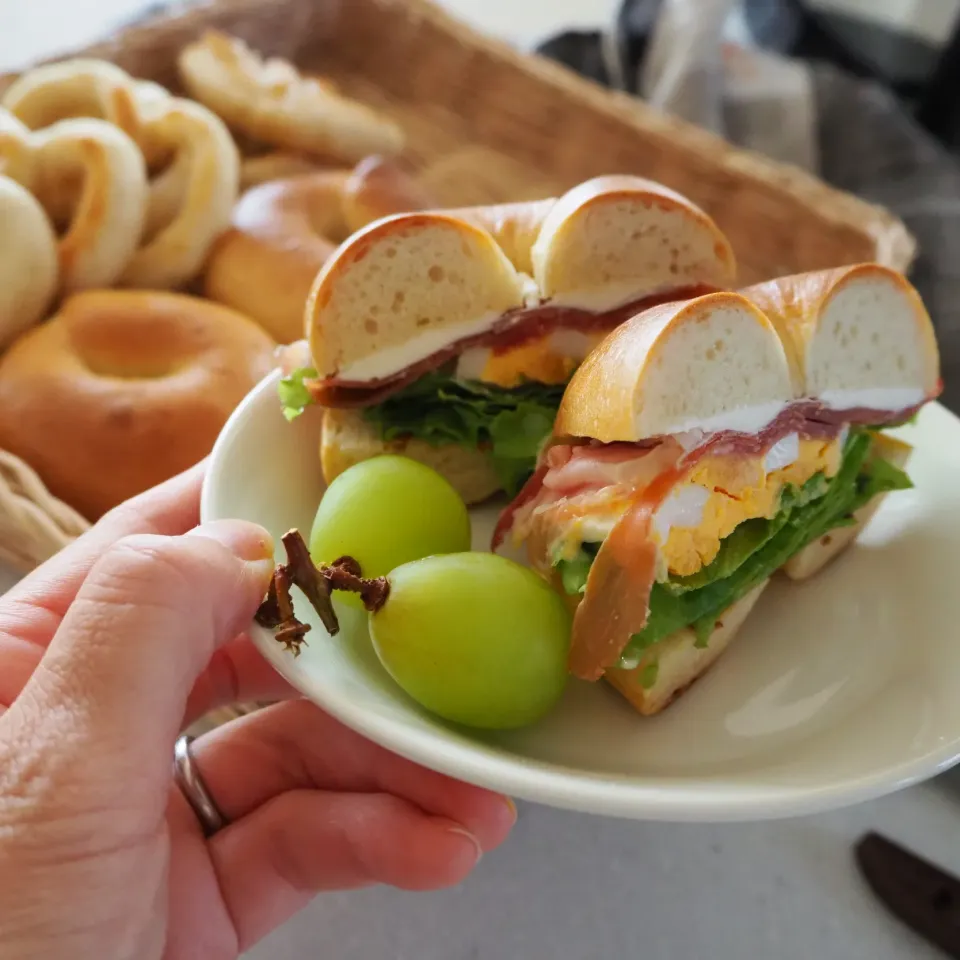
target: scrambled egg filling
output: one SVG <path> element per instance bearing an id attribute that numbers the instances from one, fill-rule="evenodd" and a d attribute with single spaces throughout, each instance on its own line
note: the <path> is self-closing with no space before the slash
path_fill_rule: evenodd
<path id="1" fill-rule="evenodd" d="M 724 539 L 742 522 L 756 518 L 772 518 L 778 511 L 781 492 L 786 485 L 801 486 L 819 471 L 830 477 L 834 476 L 839 468 L 842 452 L 841 444 L 836 440 L 799 440 L 799 456 L 792 464 L 769 472 L 765 470 L 763 457 L 740 458 L 727 456 L 706 457 L 697 466 L 683 486 L 697 485 L 703 489 L 705 498 L 700 522 L 693 526 L 670 525 L 665 543 L 655 531 L 653 535 L 661 547 L 661 555 L 670 576 L 689 576 L 714 560 Z"/>
<path id="2" fill-rule="evenodd" d="M 767 456 L 708 455 L 701 460 L 684 482 L 675 487 L 654 516 L 650 537 L 659 545 L 661 576 L 689 576 L 712 562 L 718 554 L 721 543 L 743 521 L 758 518 L 772 518 L 778 513 L 781 493 L 786 485 L 800 486 L 820 471 L 830 478 L 837 473 L 842 457 L 842 440 L 798 439 L 790 462 L 772 469 Z M 551 547 L 554 558 L 573 560 L 583 542 L 598 543 L 606 538 L 629 505 L 631 492 L 621 487 L 608 487 L 554 508 L 555 528 L 563 531 Z"/>
<path id="3" fill-rule="evenodd" d="M 491 353 L 480 374 L 479 380 L 508 388 L 514 387 L 527 380 L 548 384 L 565 384 L 571 377 L 578 364 L 577 360 L 549 350 L 544 338 L 531 341 L 500 353 Z"/>

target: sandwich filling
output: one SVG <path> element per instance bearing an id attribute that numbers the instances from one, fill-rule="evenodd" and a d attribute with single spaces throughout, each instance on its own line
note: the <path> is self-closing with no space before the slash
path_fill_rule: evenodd
<path id="1" fill-rule="evenodd" d="M 611 330 L 638 312 L 654 305 L 710 292 L 705 286 L 649 296 L 603 314 L 545 303 L 499 318 L 484 331 L 458 339 L 389 376 L 357 380 L 338 375 L 321 379 L 311 367 L 296 367 L 280 383 L 280 399 L 289 420 L 313 402 L 331 408 L 357 408 L 385 442 L 415 439 L 437 446 L 452 444 L 487 451 L 504 490 L 513 497 L 533 473 L 540 449 L 549 435 L 567 383 L 584 358 Z M 364 369 L 375 370 L 378 364 L 372 358 Z"/>
<path id="2" fill-rule="evenodd" d="M 610 668 L 632 669 L 651 647 L 685 627 L 695 630 L 698 645 L 706 646 L 723 612 L 774 573 L 803 548 L 833 529 L 854 523 L 854 514 L 880 493 L 912 486 L 906 474 L 883 456 L 887 445 L 894 443 L 879 432 L 895 418 L 876 411 L 843 411 L 843 418 L 815 404 L 799 404 L 783 412 L 758 434 L 717 433 L 695 437 L 669 436 L 638 443 L 558 442 L 546 451 L 535 474 L 502 518 L 495 535 L 494 548 L 510 533 L 516 545 L 526 541 L 532 563 L 578 602 L 570 654 L 570 672 L 585 679 L 597 680 Z M 640 680 L 650 687 L 656 680 L 655 659 Z M 899 423 L 912 413 L 912 409 L 895 417 Z"/>

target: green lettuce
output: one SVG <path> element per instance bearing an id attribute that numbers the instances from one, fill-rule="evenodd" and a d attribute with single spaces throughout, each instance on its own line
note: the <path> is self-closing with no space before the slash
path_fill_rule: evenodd
<path id="1" fill-rule="evenodd" d="M 317 370 L 310 368 L 300 368 L 280 380 L 278 387 L 278 392 L 283 414 L 287 420 L 291 421 L 300 415 L 307 406 L 314 402 L 312 397 L 304 381 L 317 378 Z"/>
<path id="2" fill-rule="evenodd" d="M 387 441 L 412 437 L 434 445 L 451 443 L 470 448 L 477 447 L 487 450 L 504 489 L 511 495 L 516 493 L 533 471 L 540 448 L 550 433 L 563 392 L 564 386 L 525 382 L 510 389 L 491 384 L 454 379 L 450 367 L 424 375 L 378 404 L 364 409 L 363 415 Z"/>
<path id="3" fill-rule="evenodd" d="M 854 429 L 846 442 L 840 469 L 831 480 L 818 473 L 801 487 L 789 486 L 782 492 L 778 513 L 771 519 L 754 519 L 743 522 L 724 540 L 714 560 L 692 576 L 671 578 L 653 585 L 647 621 L 642 631 L 634 636 L 624 653 L 624 662 L 635 661 L 644 651 L 682 628 L 691 627 L 696 633 L 698 645 L 705 647 L 721 613 L 774 573 L 796 553 L 831 530 L 854 522 L 852 515 L 880 493 L 912 487 L 909 477 L 899 468 L 871 452 L 873 436 L 869 430 Z M 556 564 L 566 591 L 571 594 L 583 593 L 596 546 L 586 545 L 573 560 L 561 560 Z"/>
<path id="4" fill-rule="evenodd" d="M 380 403 L 361 410 L 363 417 L 376 428 L 385 441 L 416 438 L 435 446 L 451 444 L 487 450 L 502 486 L 510 496 L 515 495 L 533 472 L 540 447 L 549 435 L 565 386 L 525 382 L 511 389 L 476 381 L 461 381 L 454 378 L 452 364 L 443 369 L 426 374 Z M 301 368 L 280 380 L 278 392 L 284 416 L 289 420 L 296 419 L 313 400 L 305 382 L 318 376 L 315 369 Z"/>

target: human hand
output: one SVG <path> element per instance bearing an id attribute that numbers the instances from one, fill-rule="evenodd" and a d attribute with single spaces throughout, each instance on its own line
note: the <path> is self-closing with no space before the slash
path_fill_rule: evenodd
<path id="1" fill-rule="evenodd" d="M 200 467 L 110 513 L 88 533 L 0 597 L 0 955 L 21 958 L 234 958 L 322 891 L 384 883 L 418 891 L 456 884 L 468 875 L 481 853 L 502 843 L 516 816 L 508 800 L 420 768 L 360 738 L 305 701 L 291 699 L 226 724 L 194 742 L 195 763 L 228 824 L 208 840 L 172 776 L 173 746 L 182 728 L 214 706 L 237 701 L 289 697 L 293 694 L 242 633 L 264 594 L 273 568 L 272 545 L 264 531 L 250 524 L 223 521 L 197 528 Z"/>

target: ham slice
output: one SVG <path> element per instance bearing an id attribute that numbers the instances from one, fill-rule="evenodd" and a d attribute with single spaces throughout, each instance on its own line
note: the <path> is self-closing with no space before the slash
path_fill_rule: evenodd
<path id="1" fill-rule="evenodd" d="M 642 630 L 648 616 L 650 595 L 656 574 L 657 546 L 649 536 L 653 517 L 662 502 L 690 468 L 675 468 L 660 475 L 655 482 L 640 492 L 603 542 L 590 569 L 583 598 L 575 613 L 568 662 L 570 672 L 581 679 L 595 681 L 601 678 L 606 669 L 615 665 L 633 635 Z"/>
<path id="2" fill-rule="evenodd" d="M 493 551 L 497 550 L 513 526 L 516 513 L 537 498 L 541 491 L 544 478 L 549 469 L 548 463 L 544 462 L 537 469 L 524 485 L 516 497 L 500 515 L 492 536 L 491 547 Z"/>

